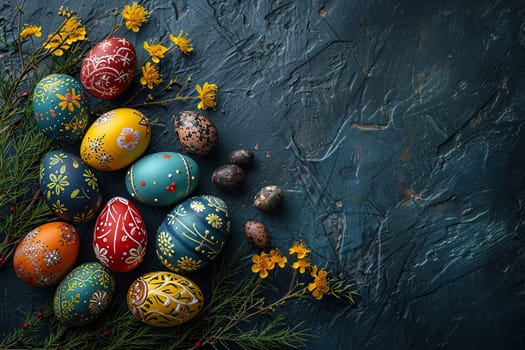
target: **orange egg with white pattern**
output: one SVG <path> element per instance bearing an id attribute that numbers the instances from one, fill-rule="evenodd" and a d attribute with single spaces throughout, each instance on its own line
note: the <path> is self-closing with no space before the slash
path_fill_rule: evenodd
<path id="1" fill-rule="evenodd" d="M 19 279 L 35 287 L 47 287 L 58 283 L 74 266 L 79 252 L 80 242 L 78 233 L 74 226 L 68 223 L 60 221 L 55 221 L 38 226 L 29 232 L 18 245 L 15 251 L 13 259 L 13 266 L 16 274 Z"/>

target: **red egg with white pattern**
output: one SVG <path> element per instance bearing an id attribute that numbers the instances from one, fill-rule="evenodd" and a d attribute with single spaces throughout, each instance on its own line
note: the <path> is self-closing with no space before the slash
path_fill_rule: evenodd
<path id="1" fill-rule="evenodd" d="M 96 257 L 100 263 L 115 272 L 127 272 L 136 268 L 142 261 L 146 253 L 147 243 L 147 232 L 145 223 L 140 213 L 130 200 L 122 197 L 114 197 L 107 202 L 98 216 L 95 224 L 93 238 L 93 247 Z"/>
<path id="2" fill-rule="evenodd" d="M 134 47 L 129 40 L 121 37 L 113 37 L 104 40 L 98 43 L 89 51 L 84 59 L 81 67 L 80 76 L 81 83 L 89 94 L 101 99 L 111 99 L 116 97 L 123 93 L 130 85 L 135 75 L 136 59 L 136 52 Z"/>

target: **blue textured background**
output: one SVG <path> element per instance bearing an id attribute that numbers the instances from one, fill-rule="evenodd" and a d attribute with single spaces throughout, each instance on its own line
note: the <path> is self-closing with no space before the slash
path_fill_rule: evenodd
<path id="1" fill-rule="evenodd" d="M 515 0 L 367 1 L 240 1 L 148 1 L 151 19 L 138 34 L 124 33 L 136 46 L 140 58 L 146 58 L 141 43 L 155 36 L 168 45 L 168 33 L 189 32 L 196 50 L 189 58 L 176 54 L 162 64 L 164 76 L 193 74 L 193 83 L 213 82 L 219 85 L 219 109 L 207 114 L 218 128 L 220 143 L 216 156 L 199 160 L 203 177 L 195 194 L 212 193 L 222 196 L 233 211 L 233 245 L 246 244 L 242 233 L 244 221 L 255 218 L 264 222 L 270 231 L 273 245 L 284 250 L 296 240 L 304 240 L 313 250 L 312 261 L 355 283 L 361 294 L 356 308 L 328 301 L 305 303 L 289 308 L 291 319 L 304 320 L 320 335 L 307 348 L 344 349 L 525 349 L 525 257 L 524 122 L 525 2 Z M 99 41 L 113 22 L 106 12 L 126 1 L 54 1 L 45 2 L 27 1 L 24 22 L 44 25 L 45 34 L 60 21 L 55 12 L 61 4 L 77 10 L 93 42 Z M 47 301 L 53 290 L 36 290 L 18 281 L 11 268 L 0 272 L 0 334 L 21 324 L 24 313 Z M 220 192 L 209 180 L 213 169 L 227 162 L 228 153 L 237 148 L 253 149 L 257 165 L 249 171 L 243 191 L 237 195 Z M 185 109 L 194 109 L 193 104 L 172 104 L 166 109 L 143 110 L 151 119 L 158 119 L 148 153 L 162 150 L 181 151 L 172 128 L 171 116 Z M 281 212 L 269 216 L 251 207 L 254 194 L 265 184 L 279 184 L 285 191 L 285 204 Z M 101 175 L 107 198 L 117 194 L 127 195 L 123 182 L 124 171 Z M 146 261 L 137 271 L 118 277 L 122 294 L 127 282 L 140 274 L 160 266 L 150 248 Z M 138 205 L 153 233 L 169 209 L 150 208 Z M 14 28 L 14 13 L 7 0 L 0 2 L 0 25 Z M 89 225 L 85 226 L 81 260 L 92 260 Z"/>

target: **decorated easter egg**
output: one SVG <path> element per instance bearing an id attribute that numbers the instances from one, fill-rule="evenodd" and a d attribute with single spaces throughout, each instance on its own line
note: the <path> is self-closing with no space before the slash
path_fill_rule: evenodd
<path id="1" fill-rule="evenodd" d="M 96 44 L 86 55 L 81 66 L 80 77 L 82 83 L 89 94 L 101 99 L 111 99 L 116 97 L 125 91 L 131 83 L 135 75 L 136 57 L 136 52 L 134 47 L 129 40 L 121 37 L 113 37 L 104 40 Z"/>
<path id="2" fill-rule="evenodd" d="M 136 279 L 128 289 L 127 298 L 128 309 L 141 321 L 152 326 L 163 327 L 167 327 L 176 326 L 188 321 L 196 316 L 202 308 L 204 304 L 204 298 L 200 289 L 194 282 L 187 278 L 171 272 L 160 271 L 162 272 L 150 272 Z"/>
<path id="3" fill-rule="evenodd" d="M 94 220 L 103 203 L 103 195 L 101 191 L 99 181 L 94 171 L 88 166 L 82 162 L 80 158 L 67 152 L 55 150 L 47 153 L 43 156 L 40 169 L 40 187 L 45 200 L 54 213 L 59 217 L 64 220 L 76 223 L 87 222 Z"/>
<path id="4" fill-rule="evenodd" d="M 188 156 L 174 152 L 158 152 L 145 156 L 137 161 L 128 169 L 125 182 L 127 190 L 133 198 L 145 204 L 159 206 L 171 205 L 179 202 L 188 196 L 196 187 L 198 183 L 200 175 L 198 164 Z"/>
<path id="5" fill-rule="evenodd" d="M 56 221 L 41 225 L 30 231 L 20 242 L 15 251 L 13 259 L 13 265 L 15 272 L 19 279 L 36 287 L 46 287 L 58 283 L 73 267 L 77 258 L 80 245 L 79 236 L 75 228 L 69 223 Z"/>
<path id="6" fill-rule="evenodd" d="M 229 210 L 223 200 L 215 196 L 209 195 L 203 195 L 190 198 L 175 206 L 162 222 L 156 234 L 156 254 L 163 265 L 175 272 L 192 272 L 203 268 L 216 258 L 225 244 L 231 225 Z"/>
<path id="7" fill-rule="evenodd" d="M 78 266 L 65 276 L 58 286 L 53 299 L 53 309 L 55 317 L 65 326 L 73 326 L 82 325 L 91 322 L 102 314 L 108 307 L 115 290 L 115 281 L 109 270 L 97 262 L 88 262 Z"/>
<path id="8" fill-rule="evenodd" d="M 174 126 L 179 142 L 184 150 L 189 153 L 199 156 L 205 156 L 211 153 L 215 148 L 218 142 L 218 135 L 216 127 L 208 118 L 201 114 L 191 111 L 182 111 L 175 119 Z"/>
<path id="9" fill-rule="evenodd" d="M 101 264 L 116 272 L 127 272 L 137 267 L 142 261 L 146 253 L 147 241 L 147 233 L 145 224 L 137 208 L 127 199 L 120 197 L 114 197 L 108 201 L 98 216 L 94 229 L 93 240 L 93 247 L 96 257 Z"/>
<path id="10" fill-rule="evenodd" d="M 62 74 L 51 74 L 39 81 L 35 88 L 32 100 L 33 111 L 37 127 L 49 138 L 61 142 L 73 144 L 81 139 L 87 127 L 89 121 L 88 100 L 80 83 L 74 78 L 68 75 Z"/>
<path id="11" fill-rule="evenodd" d="M 129 165 L 141 156 L 148 147 L 151 137 L 151 129 L 149 121 L 140 111 L 129 108 L 117 108 L 103 114 L 90 126 L 81 142 L 80 153 L 82 160 L 90 166 L 98 170 L 109 171 L 120 169 Z"/>

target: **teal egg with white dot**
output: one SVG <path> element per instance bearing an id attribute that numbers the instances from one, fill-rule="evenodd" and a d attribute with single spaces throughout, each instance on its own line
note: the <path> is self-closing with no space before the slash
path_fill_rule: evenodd
<path id="1" fill-rule="evenodd" d="M 203 195 L 190 198 L 177 205 L 166 217 L 161 224 L 156 235 L 156 253 L 161 263 L 170 270 L 180 273 L 186 273 L 200 270 L 206 266 L 218 256 L 225 244 L 231 228 L 231 223 L 229 210 L 226 204 L 221 198 L 211 195 Z"/>
<path id="2" fill-rule="evenodd" d="M 195 189 L 198 183 L 200 175 L 199 165 L 190 157 L 176 152 L 156 152 L 143 157 L 134 163 L 127 171 L 125 184 L 128 191 L 132 197 L 143 204 L 155 206 L 166 206 L 175 204 L 180 202 L 189 196 Z"/>
<path id="3" fill-rule="evenodd" d="M 83 88 L 79 81 L 69 75 L 63 74 L 51 74 L 39 81 L 35 88 L 32 98 L 32 103 L 35 121 L 39 129 L 49 138 L 64 143 L 74 144 L 82 138 L 89 122 L 89 113 L 88 100 Z"/>

